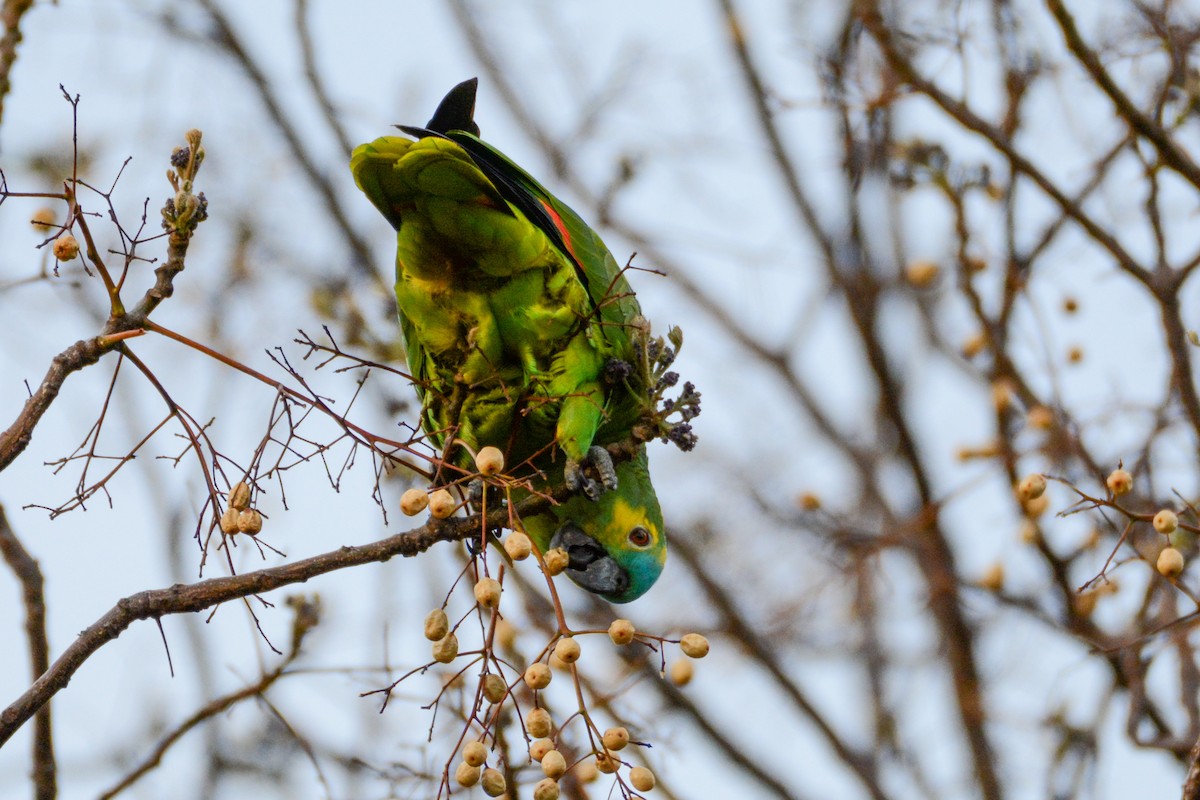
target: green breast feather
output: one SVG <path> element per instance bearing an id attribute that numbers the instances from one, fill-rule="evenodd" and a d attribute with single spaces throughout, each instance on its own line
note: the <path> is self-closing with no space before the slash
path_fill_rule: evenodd
<path id="1" fill-rule="evenodd" d="M 666 547 L 661 512 L 648 472 L 644 446 L 635 458 L 613 469 L 600 445 L 625 439 L 652 400 L 642 371 L 627 369 L 640 356 L 634 342 L 644 342 L 649 330 L 622 270 L 594 230 L 519 167 L 479 138 L 473 115 L 476 80 L 453 88 L 425 128 L 401 127 L 415 138 L 383 137 L 355 148 L 350 166 L 359 187 L 397 232 L 395 294 L 411 372 L 422 401 L 422 426 L 439 448 L 456 439 L 466 447 L 449 447 L 450 460 L 470 469 L 471 453 L 486 445 L 500 447 L 511 467 L 562 477 L 585 492 L 524 524 L 539 547 L 564 546 L 571 558 L 568 573 L 578 584 L 613 601 L 626 602 L 643 594 L 661 573 Z M 583 478 L 583 466 L 596 461 L 600 481 Z"/>

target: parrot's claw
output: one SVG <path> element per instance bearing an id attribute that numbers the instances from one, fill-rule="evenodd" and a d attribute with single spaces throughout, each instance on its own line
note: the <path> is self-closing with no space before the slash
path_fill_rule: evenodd
<path id="1" fill-rule="evenodd" d="M 575 492 L 581 492 L 593 502 L 598 499 L 604 491 L 616 490 L 618 483 L 617 474 L 610 455 L 602 446 L 591 446 L 582 461 L 568 460 L 564 470 L 564 479 L 568 488 Z M 584 472 L 585 467 L 591 467 L 598 478 L 592 478 Z"/>

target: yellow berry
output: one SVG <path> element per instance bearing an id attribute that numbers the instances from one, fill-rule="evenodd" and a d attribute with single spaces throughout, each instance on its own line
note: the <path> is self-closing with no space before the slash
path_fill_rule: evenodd
<path id="1" fill-rule="evenodd" d="M 524 682 L 532 689 L 538 690 L 543 689 L 551 682 L 552 674 L 548 664 L 537 662 L 528 666 L 524 674 Z"/>
<path id="2" fill-rule="evenodd" d="M 442 609 L 433 609 L 426 617 L 424 623 L 424 634 L 427 639 L 431 641 L 437 641 L 443 639 L 449 631 L 449 627 L 447 615 Z"/>
<path id="3" fill-rule="evenodd" d="M 491 609 L 497 608 L 499 604 L 502 592 L 502 588 L 499 582 L 492 578 L 484 576 L 474 586 L 474 595 L 478 603 L 482 606 Z"/>
<path id="4" fill-rule="evenodd" d="M 607 728 L 602 737 L 602 742 L 605 748 L 612 751 L 618 751 L 627 746 L 630 740 L 630 736 L 628 730 L 622 726 Z"/>
<path id="5" fill-rule="evenodd" d="M 486 762 L 488 754 L 488 749 L 481 741 L 471 741 L 465 745 L 462 754 L 463 762 L 473 767 L 480 767 Z"/>
<path id="6" fill-rule="evenodd" d="M 569 557 L 564 548 L 555 548 L 546 552 L 543 557 L 546 569 L 549 575 L 556 576 L 565 570 L 569 564 Z"/>
<path id="7" fill-rule="evenodd" d="M 1133 482 L 1132 475 L 1123 468 L 1119 468 L 1110 473 L 1106 480 L 1106 484 L 1109 491 L 1115 496 L 1123 495 L 1131 491 Z"/>
<path id="8" fill-rule="evenodd" d="M 401 511 L 407 516 L 414 516 L 420 513 L 428 507 L 429 503 L 429 495 L 423 490 L 415 488 L 410 488 L 401 495 L 400 505 Z"/>
<path id="9" fill-rule="evenodd" d="M 53 227 L 56 223 L 56 215 L 53 209 L 49 207 L 41 207 L 33 215 L 30 221 L 32 226 L 36 229 L 43 230 Z"/>
<path id="10" fill-rule="evenodd" d="M 491 797 L 497 797 L 505 793 L 506 787 L 506 782 L 502 773 L 495 769 L 489 768 L 484 771 L 481 781 L 481 785 L 485 793 Z"/>
<path id="11" fill-rule="evenodd" d="M 263 519 L 259 511 L 255 509 L 247 509 L 239 511 L 237 523 L 238 531 L 252 536 L 256 535 L 261 531 L 263 524 Z"/>
<path id="12" fill-rule="evenodd" d="M 482 474 L 486 476 L 493 476 L 498 474 L 503 471 L 504 465 L 504 455 L 499 449 L 493 446 L 487 446 L 480 449 L 475 458 L 476 469 Z"/>
<path id="13" fill-rule="evenodd" d="M 244 481 L 240 481 L 232 487 L 229 494 L 229 506 L 238 510 L 244 510 L 249 507 L 251 498 L 251 491 L 249 486 Z"/>
<path id="14" fill-rule="evenodd" d="M 686 659 L 677 659 L 671 665 L 669 671 L 669 678 L 674 685 L 682 687 L 688 684 L 692 680 L 694 673 L 693 661 Z"/>
<path id="15" fill-rule="evenodd" d="M 632 622 L 626 619 L 617 619 L 612 622 L 608 630 L 608 634 L 613 643 L 619 645 L 626 645 L 633 641 L 636 631 L 636 629 Z"/>
<path id="16" fill-rule="evenodd" d="M 558 784 L 554 779 L 547 777 L 538 782 L 534 787 L 533 792 L 533 800 L 558 800 L 560 796 L 560 790 Z"/>
<path id="17" fill-rule="evenodd" d="M 482 694 L 489 703 L 496 704 L 501 702 L 507 696 L 507 686 L 504 680 L 498 675 L 494 673 L 490 673 L 484 677 L 482 689 Z"/>
<path id="18" fill-rule="evenodd" d="M 562 776 L 566 771 L 567 765 L 564 757 L 561 752 L 555 749 L 547 752 L 541 760 L 541 764 L 544 774 L 551 779 L 556 780 Z"/>
<path id="19" fill-rule="evenodd" d="M 1169 578 L 1176 578 L 1182 573 L 1185 565 L 1184 558 L 1180 551 L 1172 547 L 1167 547 L 1162 550 L 1157 559 L 1157 569 L 1160 574 Z"/>
<path id="20" fill-rule="evenodd" d="M 234 534 L 238 533 L 238 517 L 241 511 L 232 507 L 228 507 L 223 513 L 220 519 L 219 524 L 222 531 L 227 534 Z"/>
<path id="21" fill-rule="evenodd" d="M 527 732 L 534 738 L 544 738 L 550 735 L 552 728 L 552 720 L 548 711 L 543 708 L 532 708 L 525 719 Z"/>
<path id="22" fill-rule="evenodd" d="M 929 261 L 916 261 L 911 263 L 906 267 L 905 274 L 906 280 L 913 286 L 917 288 L 925 288 L 931 285 L 938 277 L 940 270 L 936 263 Z"/>
<path id="23" fill-rule="evenodd" d="M 448 633 L 445 637 L 435 642 L 432 648 L 432 652 L 434 660 L 441 663 L 449 663 L 455 659 L 458 653 L 458 642 L 454 633 Z"/>
<path id="24" fill-rule="evenodd" d="M 513 531 L 507 537 L 504 542 L 504 548 L 509 557 L 516 561 L 521 561 L 527 559 L 531 553 L 532 549 L 531 539 L 524 533 L 519 531 Z"/>
<path id="25" fill-rule="evenodd" d="M 56 239 L 53 246 L 53 254 L 58 261 L 65 262 L 70 261 L 77 257 L 79 253 L 79 246 L 77 241 L 73 235 L 69 233 L 65 233 Z"/>
<path id="26" fill-rule="evenodd" d="M 594 761 L 580 761 L 574 768 L 575 777 L 581 783 L 585 784 L 593 782 L 598 778 L 598 771 Z"/>
<path id="27" fill-rule="evenodd" d="M 1162 534 L 1168 535 L 1175 531 L 1178 527 L 1178 518 L 1176 513 L 1169 509 L 1162 509 L 1156 513 L 1153 519 L 1153 526 L 1155 530 Z"/>
<path id="28" fill-rule="evenodd" d="M 430 514 L 437 519 L 445 519 L 453 514 L 457 505 L 451 493 L 445 489 L 438 489 L 431 494 L 428 499 Z"/>
<path id="29" fill-rule="evenodd" d="M 639 766 L 631 769 L 629 773 L 629 781 L 638 792 L 646 792 L 651 790 L 655 787 L 656 783 L 654 775 L 648 768 Z"/>
<path id="30" fill-rule="evenodd" d="M 556 644 L 554 650 L 554 655 L 565 664 L 570 664 L 575 663 L 579 659 L 581 652 L 580 646 L 574 638 L 570 637 L 562 637 Z"/>
<path id="31" fill-rule="evenodd" d="M 552 740 L 548 738 L 538 738 L 530 746 L 529 750 L 530 758 L 540 763 L 547 753 L 555 750 L 555 746 Z"/>
<path id="32" fill-rule="evenodd" d="M 612 756 L 606 753 L 597 753 L 595 757 L 595 766 L 598 771 L 605 774 L 611 774 L 617 771 L 618 764 Z"/>
<path id="33" fill-rule="evenodd" d="M 473 786 L 479 781 L 480 775 L 480 770 L 478 766 L 472 766 L 464 761 L 459 763 L 455 773 L 455 780 L 460 786 L 467 787 Z"/>
<path id="34" fill-rule="evenodd" d="M 1043 495 L 1024 503 L 1024 509 L 1025 515 L 1031 519 L 1036 519 L 1043 515 L 1048 509 L 1049 505 L 1049 495 Z"/>
<path id="35" fill-rule="evenodd" d="M 696 633 L 689 633 L 682 638 L 680 645 L 682 652 L 689 657 L 698 659 L 706 656 L 709 651 L 709 643 L 703 635 Z"/>
<path id="36" fill-rule="evenodd" d="M 1035 473 L 1026 476 L 1018 483 L 1017 490 L 1018 499 L 1024 504 L 1041 497 L 1045 492 L 1048 483 L 1042 474 Z"/>
<path id="37" fill-rule="evenodd" d="M 496 625 L 496 640 L 504 649 L 511 650 L 515 644 L 517 632 L 516 628 L 507 620 L 502 618 Z"/>

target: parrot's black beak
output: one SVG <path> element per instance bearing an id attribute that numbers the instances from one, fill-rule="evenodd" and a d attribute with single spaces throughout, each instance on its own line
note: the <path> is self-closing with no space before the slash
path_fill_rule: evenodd
<path id="1" fill-rule="evenodd" d="M 571 522 L 565 522 L 555 533 L 550 542 L 550 548 L 562 548 L 567 552 L 569 560 L 566 572 L 573 581 L 590 592 L 609 598 L 619 597 L 628 590 L 630 582 L 628 574 L 605 550 L 598 542 Z"/>

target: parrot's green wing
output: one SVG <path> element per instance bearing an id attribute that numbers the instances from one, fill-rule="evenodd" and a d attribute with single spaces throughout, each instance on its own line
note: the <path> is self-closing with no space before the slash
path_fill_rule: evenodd
<path id="1" fill-rule="evenodd" d="M 601 444 L 625 439 L 651 401 L 642 370 L 631 369 L 648 329 L 622 270 L 599 237 L 582 219 L 504 155 L 479 139 L 473 117 L 475 80 L 453 88 L 425 128 L 401 128 L 417 138 L 384 137 L 355 148 L 350 165 L 358 185 L 397 232 L 396 294 L 410 367 L 423 402 L 422 427 L 456 464 L 471 469 L 471 453 L 486 444 L 501 448 L 511 469 L 555 479 L 559 474 L 587 492 L 526 523 L 539 547 L 563 546 L 571 557 L 569 574 L 584 587 L 619 603 L 638 597 L 657 579 L 665 557 L 665 537 L 657 498 L 649 478 L 644 451 L 614 471 Z M 582 480 L 580 465 L 594 460 L 601 480 Z M 601 493 L 599 483 L 616 489 Z"/>

